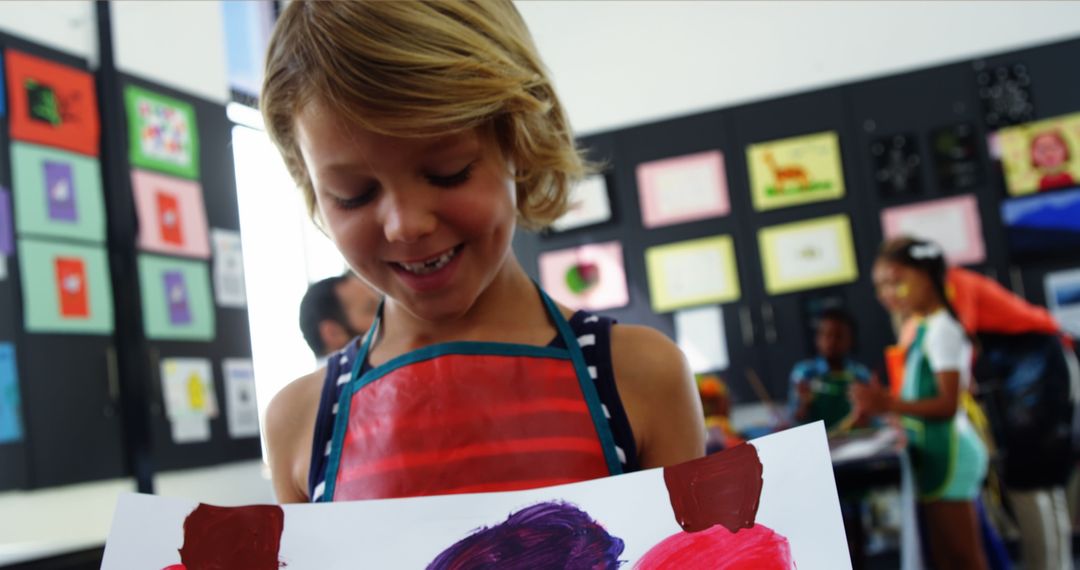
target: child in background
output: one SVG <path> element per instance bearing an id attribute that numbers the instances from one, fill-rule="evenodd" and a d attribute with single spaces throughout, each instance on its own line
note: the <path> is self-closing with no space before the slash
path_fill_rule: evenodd
<path id="1" fill-rule="evenodd" d="M 706 445 L 706 453 L 711 454 L 735 446 L 745 441 L 732 427 L 730 422 L 731 408 L 731 402 L 727 385 L 720 377 L 712 375 L 699 375 L 697 379 L 699 394 L 702 404 L 707 432 Z"/>
<path id="2" fill-rule="evenodd" d="M 1061 327 L 1046 309 L 1029 303 L 989 277 L 960 267 L 949 267 L 946 278 L 949 300 L 966 332 L 980 338 L 980 354 L 976 361 L 978 383 L 991 385 L 986 393 L 998 453 L 1002 455 L 1001 472 L 1020 536 L 1022 560 L 1025 568 L 1070 568 L 1072 564 L 1072 531 L 1064 489 L 1073 467 L 1071 439 L 1073 406 L 1077 391 L 1069 372 L 1073 341 L 1062 334 Z M 904 350 L 912 341 L 918 328 L 918 318 L 905 318 L 893 288 L 880 286 L 889 267 L 879 264 L 873 269 L 881 303 L 904 322 L 899 330 L 900 350 Z M 1002 540 L 985 529 L 983 535 L 989 557 L 1008 560 L 1006 556 L 995 554 L 995 545 Z M 897 249 L 911 242 L 911 238 L 900 237 L 890 241 L 883 247 Z M 984 516 L 984 529 L 990 528 Z"/>
<path id="3" fill-rule="evenodd" d="M 794 389 L 794 420 L 800 424 L 824 421 L 828 432 L 843 431 L 866 423 L 865 418 L 860 418 L 854 413 L 849 396 L 851 386 L 855 383 L 867 383 L 870 378 L 869 369 L 850 358 L 854 336 L 855 324 L 850 314 L 839 308 L 824 310 L 819 318 L 815 338 L 815 343 L 818 353 L 817 357 L 797 363 L 791 372 L 791 382 Z"/>
<path id="4" fill-rule="evenodd" d="M 948 301 L 946 293 L 946 266 L 943 249 L 935 243 L 911 239 L 887 243 L 879 255 L 875 272 L 880 290 L 896 303 L 902 314 L 920 317 L 921 322 L 907 352 L 904 381 L 899 399 L 875 381 L 853 387 L 856 409 L 872 415 L 894 413 L 899 415 L 908 433 L 908 444 L 922 501 L 931 551 L 936 567 L 954 569 L 986 569 L 987 563 L 982 547 L 975 503 L 987 471 L 988 458 L 986 448 L 973 429 L 960 403 L 960 394 L 969 388 L 972 346 Z"/>
<path id="5" fill-rule="evenodd" d="M 555 92 L 520 15 L 510 0 L 475 2 L 309 2 L 294 0 L 283 10 L 270 42 L 261 105 L 268 131 L 304 195 L 311 215 L 337 246 L 354 272 L 385 298 L 368 333 L 329 358 L 326 368 L 292 382 L 273 399 L 267 411 L 266 437 L 274 487 L 280 502 L 326 501 L 524 489 L 679 463 L 704 454 L 702 411 L 688 365 L 678 348 L 658 331 L 559 307 L 530 280 L 510 247 L 516 224 L 543 228 L 566 211 L 569 186 L 587 172 Z"/>

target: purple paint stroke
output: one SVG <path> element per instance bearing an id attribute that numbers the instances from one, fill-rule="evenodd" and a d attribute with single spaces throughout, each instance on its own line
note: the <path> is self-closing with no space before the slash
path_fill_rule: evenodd
<path id="1" fill-rule="evenodd" d="M 50 220 L 66 222 L 77 222 L 78 216 L 75 200 L 75 193 L 74 180 L 70 164 L 59 162 L 45 161 L 44 166 L 45 190 L 48 209 L 48 216 Z"/>
<path id="2" fill-rule="evenodd" d="M 624 542 L 619 538 L 611 535 L 585 512 L 570 503 L 551 501 L 529 506 L 510 515 L 506 521 L 490 527 L 483 527 L 445 550 L 428 566 L 427 570 L 473 570 L 488 569 L 511 570 L 530 570 L 538 568 L 555 568 L 581 570 L 599 570 L 618 569 L 622 562 L 618 560 L 624 549 Z"/>

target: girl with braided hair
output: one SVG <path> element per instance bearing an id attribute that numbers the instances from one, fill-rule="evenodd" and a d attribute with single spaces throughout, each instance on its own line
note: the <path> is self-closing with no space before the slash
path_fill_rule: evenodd
<path id="1" fill-rule="evenodd" d="M 925 518 L 932 557 L 937 568 L 962 569 L 982 569 L 988 567 L 981 543 L 975 500 L 979 493 L 988 468 L 987 450 L 975 431 L 961 405 L 961 395 L 969 386 L 973 348 L 946 295 L 946 263 L 943 249 L 934 242 L 914 239 L 903 239 L 887 242 L 879 254 L 875 273 L 882 277 L 877 284 L 901 305 L 902 313 L 918 316 L 920 321 L 915 337 L 907 352 L 904 383 L 898 398 L 876 382 L 852 387 L 856 408 L 870 415 L 897 414 L 905 428 Z"/>

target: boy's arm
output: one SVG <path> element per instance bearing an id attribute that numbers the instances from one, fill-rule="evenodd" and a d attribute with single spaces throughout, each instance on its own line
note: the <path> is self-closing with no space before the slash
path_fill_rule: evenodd
<path id="1" fill-rule="evenodd" d="M 618 390 L 635 436 L 640 463 L 644 469 L 677 464 L 704 456 L 706 432 L 700 400 L 692 372 L 681 350 L 664 335 L 651 328 L 631 325 L 614 325 L 611 330 L 611 348 L 613 369 Z"/>
<path id="2" fill-rule="evenodd" d="M 279 503 L 299 503 L 308 502 L 307 478 L 310 462 L 311 444 L 325 367 L 290 383 L 273 398 L 267 408 L 265 422 L 265 436 L 268 459 L 275 495 Z"/>

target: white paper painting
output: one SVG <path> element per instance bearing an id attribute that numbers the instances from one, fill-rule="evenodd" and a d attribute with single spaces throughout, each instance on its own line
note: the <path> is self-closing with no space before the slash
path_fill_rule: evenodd
<path id="1" fill-rule="evenodd" d="M 259 435 L 259 415 L 255 392 L 255 383 L 252 360 L 228 358 L 223 361 L 223 371 L 225 384 L 227 425 L 230 437 L 235 438 L 255 437 Z"/>
<path id="2" fill-rule="evenodd" d="M 241 239 L 239 232 L 216 229 L 212 229 L 211 238 L 213 249 L 213 275 L 215 296 L 217 304 L 222 307 L 242 308 L 247 306 Z"/>
<path id="3" fill-rule="evenodd" d="M 683 465 L 572 484 L 524 491 L 316 504 L 227 508 L 205 506 L 192 501 L 143 495 L 126 495 L 120 499 L 104 554 L 102 569 L 190 570 L 197 567 L 242 567 L 252 570 L 302 569 L 409 568 L 445 569 L 478 567 L 471 555 L 497 553 L 501 568 L 606 568 L 703 570 L 721 568 L 840 570 L 851 568 L 824 429 L 820 423 L 783 432 Z"/>
<path id="4" fill-rule="evenodd" d="M 677 343 L 687 358 L 694 373 L 700 373 L 724 370 L 729 366 L 729 360 L 726 334 L 721 306 L 704 306 L 675 312 L 674 317 Z"/>
<path id="5" fill-rule="evenodd" d="M 586 178 L 572 188 L 570 198 L 570 209 L 551 225 L 555 231 L 565 231 L 581 227 L 603 223 L 611 220 L 611 209 L 608 192 L 605 180 L 602 175 L 594 175 Z"/>

